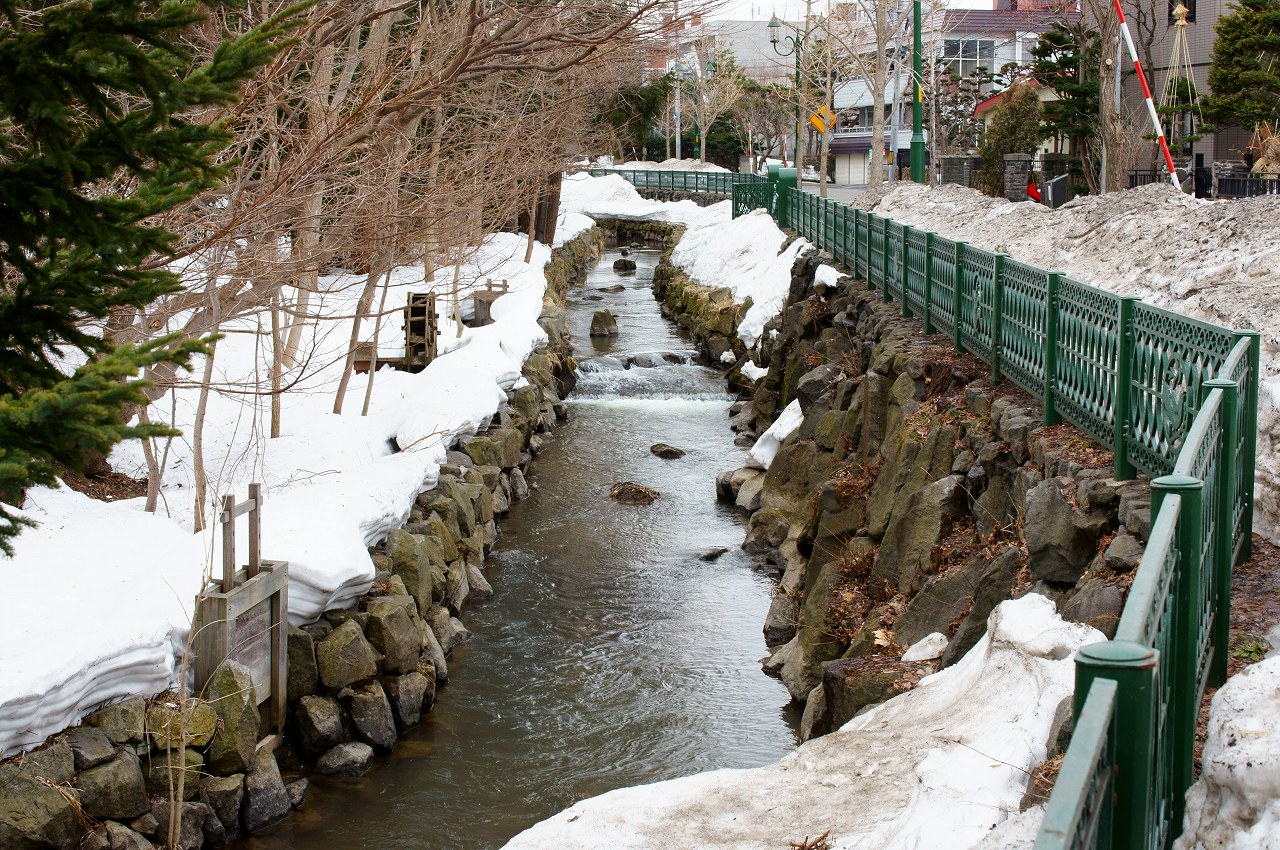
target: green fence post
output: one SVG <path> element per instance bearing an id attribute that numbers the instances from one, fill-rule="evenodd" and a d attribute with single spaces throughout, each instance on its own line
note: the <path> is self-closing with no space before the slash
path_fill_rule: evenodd
<path id="1" fill-rule="evenodd" d="M 1003 254 L 995 254 L 994 261 L 992 300 L 991 349 L 992 383 L 993 387 L 999 384 L 1002 379 L 1001 366 L 1001 351 L 1002 319 L 1004 283 L 1004 266 L 1007 255 Z"/>
<path id="2" fill-rule="evenodd" d="M 779 170 L 777 212 L 776 219 L 781 227 L 796 229 L 793 225 L 792 218 L 792 205 L 791 190 L 797 189 L 799 184 L 797 168 L 783 168 Z"/>
<path id="3" fill-rule="evenodd" d="M 1220 411 L 1221 429 L 1217 473 L 1217 534 L 1212 562 L 1214 594 L 1213 662 L 1209 674 L 1208 687 L 1218 687 L 1227 679 L 1228 658 L 1231 579 L 1235 548 L 1235 502 L 1240 460 L 1236 455 L 1236 447 L 1239 441 L 1238 388 L 1234 381 L 1224 378 L 1215 378 L 1205 382 L 1204 387 L 1208 393 L 1218 388 L 1224 394 Z"/>
<path id="4" fill-rule="evenodd" d="M 953 323 L 953 346 L 958 353 L 963 353 L 965 349 L 962 342 L 962 318 L 963 290 L 965 277 L 963 268 L 965 251 L 968 243 L 957 241 L 955 245 L 955 260 L 952 307 Z"/>
<path id="5" fill-rule="evenodd" d="M 1042 399 L 1044 425 L 1055 425 L 1061 423 L 1061 417 L 1056 407 L 1056 374 L 1058 359 L 1057 345 L 1059 314 L 1059 297 L 1058 292 L 1062 275 L 1059 271 L 1048 273 L 1046 299 L 1044 369 Z"/>
<path id="6" fill-rule="evenodd" d="M 902 317 L 909 318 L 913 316 L 909 303 L 908 294 L 909 268 L 909 250 L 908 246 L 911 229 L 908 225 L 903 225 L 902 230 L 900 274 L 901 312 Z"/>
<path id="7" fill-rule="evenodd" d="M 778 189 L 780 166 L 776 163 L 767 165 L 767 182 L 769 186 L 768 191 L 769 195 L 766 207 L 770 215 L 776 218 L 776 213 L 779 193 Z"/>
<path id="8" fill-rule="evenodd" d="M 1120 295 L 1119 300 L 1119 319 L 1117 347 L 1116 381 L 1114 413 L 1115 417 L 1113 442 L 1114 474 L 1117 480 L 1133 480 L 1136 476 L 1136 470 L 1128 456 L 1127 436 L 1132 416 L 1131 401 L 1132 393 L 1133 347 L 1133 319 L 1134 305 L 1141 299 L 1134 295 Z"/>
<path id="9" fill-rule="evenodd" d="M 934 328 L 932 322 L 932 289 L 933 277 L 932 268 L 934 233 L 926 230 L 925 237 L 924 260 L 923 316 L 924 324 L 923 330 L 926 335 L 934 333 Z"/>
<path id="10" fill-rule="evenodd" d="M 868 212 L 864 214 L 866 222 L 866 229 L 867 233 L 865 254 L 867 272 L 866 273 L 867 290 L 875 290 L 875 285 L 873 279 L 874 276 L 871 259 L 871 249 L 876 217 L 873 213 Z"/>
<path id="11" fill-rule="evenodd" d="M 891 303 L 893 299 L 891 288 L 891 280 L 889 272 L 890 264 L 889 219 L 885 217 L 880 217 L 881 231 L 880 241 L 881 249 L 881 280 L 880 284 L 884 303 Z"/>
<path id="12" fill-rule="evenodd" d="M 1202 562 L 1203 546 L 1203 514 L 1204 482 L 1186 475 L 1168 475 L 1151 481 L 1153 517 L 1168 494 L 1180 494 L 1181 504 L 1176 535 L 1178 562 L 1176 580 L 1171 592 L 1175 594 L 1171 656 L 1165 660 L 1165 668 L 1172 677 L 1174 704 L 1169 707 L 1168 733 L 1172 739 L 1171 792 L 1173 797 L 1172 814 L 1175 827 L 1182 824 L 1185 805 L 1184 794 L 1193 782 L 1195 731 L 1199 710 L 1199 633 L 1201 614 L 1200 590 L 1203 570 L 1208 566 Z"/>
<path id="13" fill-rule="evenodd" d="M 1244 478 L 1248 485 L 1242 495 L 1244 511 L 1240 531 L 1242 542 L 1238 563 L 1242 563 L 1251 557 L 1251 541 L 1253 524 L 1254 488 L 1256 461 L 1258 394 L 1260 375 L 1260 333 L 1255 330 L 1235 332 L 1234 338 L 1250 337 L 1251 341 L 1249 352 L 1249 372 L 1246 382 L 1246 396 L 1243 421 L 1238 424 L 1245 438 L 1242 455 L 1239 462 L 1247 473 Z"/>
<path id="14" fill-rule="evenodd" d="M 1111 841 L 1101 845 L 1122 848 L 1144 848 L 1149 846 L 1148 825 L 1155 795 L 1154 778 L 1154 755 L 1156 748 L 1156 710 L 1155 679 L 1160 658 L 1154 649 L 1126 641 L 1107 641 L 1082 647 L 1077 651 L 1073 715 L 1078 717 L 1093 681 L 1098 678 L 1112 679 L 1117 684 L 1115 709 L 1111 734 L 1115 748 L 1115 765 Z"/>

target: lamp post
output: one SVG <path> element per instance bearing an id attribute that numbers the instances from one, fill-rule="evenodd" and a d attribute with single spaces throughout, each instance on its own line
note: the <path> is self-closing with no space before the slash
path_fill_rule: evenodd
<path id="1" fill-rule="evenodd" d="M 782 23 L 774 13 L 768 25 L 771 45 L 776 54 L 784 58 L 794 55 L 795 59 L 794 81 L 796 102 L 794 119 L 795 123 L 795 149 L 793 153 L 793 160 L 797 169 L 801 167 L 799 160 L 800 152 L 800 96 L 801 74 L 801 56 L 804 44 L 804 36 L 797 30 L 795 34 L 781 35 Z M 779 49 L 779 42 L 784 38 L 791 43 L 791 47 L 785 52 Z"/>
<path id="2" fill-rule="evenodd" d="M 916 183 L 925 183 L 925 142 L 923 133 L 922 44 L 922 0 L 914 0 L 913 7 L 914 18 L 913 25 L 914 32 L 913 55 L 913 130 L 911 140 L 910 158 L 911 180 Z"/>

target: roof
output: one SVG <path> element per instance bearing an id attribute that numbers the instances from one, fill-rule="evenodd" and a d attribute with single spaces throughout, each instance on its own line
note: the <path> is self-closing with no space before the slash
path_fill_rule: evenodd
<path id="1" fill-rule="evenodd" d="M 1073 23 L 1079 19 L 1079 13 L 1074 11 L 1062 12 L 1040 9 L 1005 9 L 1001 10 L 981 9 L 947 9 L 944 15 L 944 32 L 960 34 L 977 31 L 985 33 L 1006 31 L 1041 32 L 1050 30 L 1055 22 Z"/>

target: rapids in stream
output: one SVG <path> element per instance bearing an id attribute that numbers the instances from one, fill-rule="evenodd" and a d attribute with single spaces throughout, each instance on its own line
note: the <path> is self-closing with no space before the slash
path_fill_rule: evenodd
<path id="1" fill-rule="evenodd" d="M 774 585 L 740 550 L 744 522 L 733 508 L 715 502 L 715 473 L 743 465 L 744 451 L 734 446 L 726 415 L 731 400 L 717 371 L 692 364 L 694 349 L 660 313 L 650 288 L 658 251 L 635 250 L 636 273 L 613 272 L 614 250 L 567 296 L 580 382 L 569 399 L 570 417 L 531 468 L 532 497 L 513 506 L 485 568 L 497 596 L 466 608 L 462 618 L 475 637 L 450 658 L 451 683 L 439 691 L 434 709 L 367 776 L 357 779 L 313 778 L 309 801 L 286 824 L 240 843 L 251 850 L 349 850 L 356 847 L 473 850 L 501 847 L 511 836 L 586 796 L 713 769 L 755 767 L 774 761 L 795 748 L 797 715 L 782 684 L 761 674 L 758 661 L 765 651 L 761 630 Z M 663 495 L 649 507 L 624 506 L 608 498 L 614 481 L 645 483 Z M 619 337 L 593 340 L 587 335 L 592 313 L 605 307 L 617 317 Z M 687 450 L 683 459 L 661 460 L 648 451 L 658 441 Z M 721 547 L 728 551 L 713 561 L 700 557 Z"/>

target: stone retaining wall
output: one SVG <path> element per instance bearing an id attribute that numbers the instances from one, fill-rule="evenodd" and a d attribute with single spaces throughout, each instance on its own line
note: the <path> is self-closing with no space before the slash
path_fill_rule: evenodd
<path id="1" fill-rule="evenodd" d="M 171 818 L 177 820 L 176 845 L 186 850 L 224 846 L 230 838 L 278 823 L 306 800 L 308 773 L 354 775 L 367 771 L 375 754 L 390 752 L 400 735 L 432 708 L 437 688 L 448 683 L 448 657 L 469 635 L 459 617 L 468 603 L 493 594 L 484 574 L 485 557 L 497 539 L 497 519 L 529 492 L 524 473 L 566 411 L 561 399 L 574 385 L 564 294 L 602 254 L 606 233 L 596 227 L 556 250 L 546 269 L 548 289 L 540 322 L 550 343 L 527 359 L 523 372 L 529 384 L 511 393 L 486 433 L 462 440 L 443 465 L 436 486 L 418 496 L 405 526 L 392 532 L 372 554 L 377 571 L 371 590 L 350 610 L 327 612 L 319 622 L 288 630 L 288 714 L 286 740 L 278 749 L 259 748 L 259 718 L 248 670 L 233 662 L 226 663 L 198 699 L 165 693 L 149 701 L 137 697 L 95 712 L 82 725 L 50 738 L 42 747 L 0 765 L 0 849 L 15 850 L 90 848 L 94 850 L 140 850 L 169 842 Z"/>
<path id="2" fill-rule="evenodd" d="M 924 337 L 919 320 L 901 319 L 900 309 L 849 276 L 832 286 L 813 283 L 817 266 L 830 259 L 811 254 L 797 261 L 786 308 L 765 330 L 756 361 L 769 370 L 755 385 L 737 375 L 745 388 L 730 412 L 732 425 L 748 445 L 798 398 L 804 422 L 781 446 L 768 471 L 749 467 L 721 474 L 717 493 L 751 515 L 745 546 L 780 582 L 763 630 L 770 652 L 764 671 L 780 676 L 795 699 L 806 703 L 802 733 L 806 739 L 833 730 L 867 708 L 910 688 L 925 674 L 959 660 L 985 632 L 987 617 L 999 602 L 1033 591 L 1054 599 L 1063 615 L 1113 634 L 1150 526 L 1148 482 L 1113 480 L 1110 454 L 1068 425 L 1043 428 L 1038 402 L 1007 382 L 992 387 L 987 365 L 954 351 L 947 337 Z M 663 301 L 695 327 L 708 327 L 708 289 L 691 285 L 672 270 Z M 903 662 L 904 650 L 936 633 L 928 660 Z"/>

